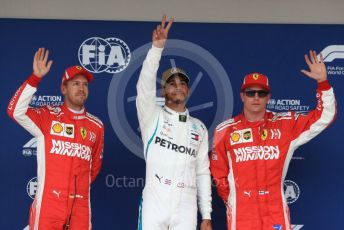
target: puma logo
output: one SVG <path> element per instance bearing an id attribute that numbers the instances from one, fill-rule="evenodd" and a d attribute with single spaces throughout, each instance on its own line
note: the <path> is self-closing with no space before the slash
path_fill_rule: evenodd
<path id="1" fill-rule="evenodd" d="M 244 194 L 248 196 L 249 197 L 251 197 L 251 191 L 244 191 Z"/>
<path id="2" fill-rule="evenodd" d="M 161 184 L 161 178 L 162 180 L 163 176 L 159 177 L 156 173 L 155 176 L 157 179 L 158 177 L 158 179 Z"/>
<path id="3" fill-rule="evenodd" d="M 55 190 L 53 190 L 53 193 L 59 198 L 61 192 L 62 191 L 58 192 Z"/>

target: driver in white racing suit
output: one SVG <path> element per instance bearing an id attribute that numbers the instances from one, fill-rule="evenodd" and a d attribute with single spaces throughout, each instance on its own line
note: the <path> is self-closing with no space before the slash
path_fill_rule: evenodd
<path id="1" fill-rule="evenodd" d="M 185 106 L 189 90 L 189 78 L 183 69 L 172 67 L 164 72 L 162 78 L 162 93 L 165 98 L 165 105 L 161 107 L 156 105 L 156 77 L 160 59 L 173 19 L 170 19 L 165 28 L 166 16 L 164 16 L 161 23 L 153 32 L 153 46 L 149 51 L 143 65 L 137 85 L 137 97 L 136 102 L 138 117 L 144 145 L 144 155 L 146 162 L 146 182 L 140 207 L 139 230 L 192 230 L 197 228 L 197 199 L 202 219 L 200 230 L 211 230 L 211 182 L 208 153 L 208 134 L 205 125 L 199 120 L 190 116 Z"/>

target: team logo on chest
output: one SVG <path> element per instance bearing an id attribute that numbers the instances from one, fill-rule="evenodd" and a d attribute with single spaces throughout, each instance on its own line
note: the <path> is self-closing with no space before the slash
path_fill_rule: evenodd
<path id="1" fill-rule="evenodd" d="M 265 129 L 262 131 L 261 138 L 262 140 L 266 140 L 268 136 L 268 131 L 269 130 Z"/>
<path id="2" fill-rule="evenodd" d="M 50 132 L 50 134 L 58 136 L 61 136 L 70 138 L 74 138 L 74 125 L 72 124 L 67 124 L 56 121 L 52 121 Z"/>
<path id="3" fill-rule="evenodd" d="M 252 128 L 248 128 L 246 129 L 240 130 L 236 130 L 230 134 L 230 144 L 233 145 L 242 143 L 246 143 L 253 142 Z"/>
<path id="4" fill-rule="evenodd" d="M 277 140 L 282 138 L 281 137 L 282 133 L 281 133 L 280 129 L 264 129 L 261 134 L 261 138 L 263 141 L 267 139 L 268 139 L 268 138 L 273 140 L 273 139 Z"/>
<path id="5" fill-rule="evenodd" d="M 87 132 L 85 128 L 83 127 L 80 128 L 80 133 L 83 139 L 85 139 L 87 135 Z"/>

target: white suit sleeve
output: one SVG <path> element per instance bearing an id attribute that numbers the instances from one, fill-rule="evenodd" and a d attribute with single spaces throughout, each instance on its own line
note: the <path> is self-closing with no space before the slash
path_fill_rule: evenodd
<path id="1" fill-rule="evenodd" d="M 156 89 L 157 73 L 161 56 L 163 49 L 152 46 L 153 47 L 149 50 L 145 60 L 144 60 L 142 68 L 137 85 L 137 94 L 136 103 L 138 118 L 140 126 L 141 131 L 145 130 L 145 129 L 155 118 L 154 114 L 156 114 L 158 110 L 158 106 L 156 106 Z"/>
<path id="2" fill-rule="evenodd" d="M 208 152 L 208 134 L 207 130 L 205 130 L 200 148 L 198 153 L 197 160 L 196 173 L 197 193 L 198 203 L 201 215 L 202 215 L 202 219 L 211 219 L 211 215 L 212 209 L 211 204 L 212 200 L 211 193 L 211 181 L 209 165 L 210 165 L 209 161 Z"/>
<path id="3" fill-rule="evenodd" d="M 20 87 L 12 98 L 9 104 L 7 109 L 8 115 L 25 129 L 35 137 L 39 137 L 43 135 L 42 127 L 45 122 L 44 118 L 50 115 L 44 108 L 30 108 L 29 105 L 32 98 L 34 94 L 37 90 L 37 86 L 42 79 L 32 74 Z"/>

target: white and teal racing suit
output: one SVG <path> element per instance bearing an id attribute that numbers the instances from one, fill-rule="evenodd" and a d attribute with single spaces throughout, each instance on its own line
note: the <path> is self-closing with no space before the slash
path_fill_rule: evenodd
<path id="1" fill-rule="evenodd" d="M 190 116 L 187 109 L 184 113 L 179 113 L 163 105 L 163 107 L 156 105 L 156 77 L 160 59 L 163 49 L 157 48 L 153 46 L 149 51 L 143 65 L 137 85 L 137 96 L 136 103 L 138 116 L 144 147 L 144 155 L 146 162 L 146 183 L 143 192 L 142 202 L 140 207 L 139 230 L 191 230 L 196 229 L 197 223 L 197 199 L 202 219 L 211 219 L 211 180 L 209 167 L 208 148 L 208 134 L 205 125 L 199 120 Z"/>

